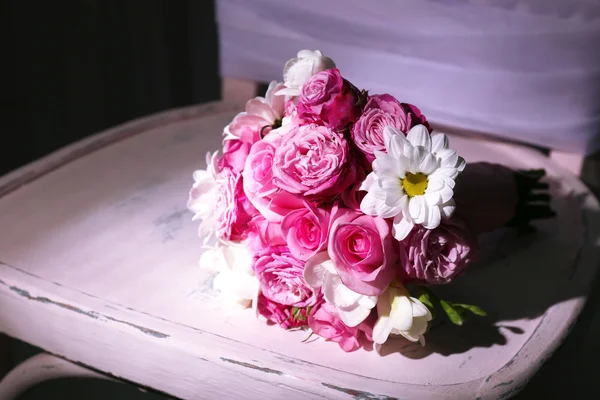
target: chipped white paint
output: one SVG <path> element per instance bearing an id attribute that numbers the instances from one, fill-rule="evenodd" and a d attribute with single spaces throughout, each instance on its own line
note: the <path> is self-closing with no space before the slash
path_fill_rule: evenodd
<path id="1" fill-rule="evenodd" d="M 482 160 L 502 162 L 517 167 L 548 169 L 559 218 L 542 223 L 535 242 L 506 234 L 492 261 L 484 262 L 444 291 L 462 301 L 480 303 L 490 314 L 488 321 L 471 323 L 457 332 L 445 323 L 433 328 L 425 349 L 397 339 L 384 358 L 369 350 L 345 354 L 335 344 L 319 341 L 302 344 L 305 334 L 265 326 L 248 311 L 224 309 L 210 289 L 212 278 L 196 266 L 200 251 L 196 225 L 184 208 L 193 169 L 203 166 L 205 152 L 219 148 L 221 129 L 241 107 L 217 103 L 168 112 L 136 121 L 86 140 L 0 179 L 0 227 L 11 227 L 0 232 L 0 330 L 68 359 L 92 367 L 110 375 L 183 398 L 237 398 L 256 399 L 290 397 L 341 399 L 383 399 L 500 398 L 516 393 L 564 338 L 580 311 L 600 257 L 596 246 L 599 234 L 598 203 L 576 178 L 534 151 L 519 146 L 453 137 L 453 146 L 470 161 Z M 530 284 L 539 275 L 545 278 L 538 287 Z"/>

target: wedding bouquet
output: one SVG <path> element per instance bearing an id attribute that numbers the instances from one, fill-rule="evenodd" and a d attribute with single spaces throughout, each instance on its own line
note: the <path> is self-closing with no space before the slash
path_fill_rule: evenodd
<path id="1" fill-rule="evenodd" d="M 302 328 L 338 344 L 345 351 L 355 351 L 367 340 L 381 346 L 392 335 L 401 335 L 411 341 L 425 343 L 424 336 L 437 307 L 452 321 L 460 325 L 467 314 L 486 315 L 478 306 L 441 300 L 432 291 L 435 285 L 448 284 L 465 272 L 477 253 L 477 236 L 508 225 L 526 229 L 532 219 L 552 216 L 547 193 L 535 194 L 535 190 L 548 188 L 540 180 L 544 171 L 514 171 L 503 166 L 484 163 L 467 164 L 451 147 L 447 135 L 434 132 L 417 106 L 401 102 L 389 94 L 370 94 L 344 79 L 332 60 L 318 51 L 303 50 L 284 66 L 283 83 L 271 82 L 265 96 L 249 100 L 244 110 L 225 127 L 222 152 L 207 155 L 207 170 L 196 170 L 187 205 L 200 223 L 199 232 L 205 247 L 199 264 L 218 272 L 213 283 L 223 299 L 247 307 L 252 306 L 260 317 L 285 329 Z"/>

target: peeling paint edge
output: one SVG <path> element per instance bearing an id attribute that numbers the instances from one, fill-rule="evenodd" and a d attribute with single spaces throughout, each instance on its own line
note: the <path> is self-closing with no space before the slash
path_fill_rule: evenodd
<path id="1" fill-rule="evenodd" d="M 104 315 L 98 313 L 94 311 L 86 311 L 78 307 L 52 300 L 50 298 L 42 296 L 33 296 L 26 290 L 13 286 L 7 285 L 4 281 L 0 280 L 0 284 L 4 285 L 10 290 L 20 296 L 32 301 L 35 301 L 56 306 L 91 318 L 99 320 L 104 319 L 127 325 L 142 332 L 143 333 L 157 338 L 164 339 L 169 337 L 169 335 L 145 327 Z"/>
<path id="2" fill-rule="evenodd" d="M 280 371 L 265 367 L 260 367 L 256 365 L 227 358 L 221 357 L 220 358 L 221 360 L 225 362 L 233 364 L 238 365 L 251 369 L 257 370 L 266 373 L 274 374 L 279 375 L 284 375 L 284 373 Z"/>
<path id="3" fill-rule="evenodd" d="M 347 388 L 341 387 L 323 382 L 322 385 L 330 389 L 335 390 L 341 392 L 350 396 L 356 400 L 401 400 L 397 398 L 384 395 L 377 395 L 363 391 Z"/>

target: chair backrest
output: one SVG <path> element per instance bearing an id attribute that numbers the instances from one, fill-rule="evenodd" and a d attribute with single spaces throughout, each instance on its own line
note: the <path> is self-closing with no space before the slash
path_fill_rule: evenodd
<path id="1" fill-rule="evenodd" d="M 223 76 L 263 81 L 281 80 L 282 65 L 300 49 L 319 49 L 335 60 L 342 73 L 360 88 L 369 89 L 371 93 L 390 92 L 402 101 L 417 104 L 431 121 L 439 124 L 577 153 L 590 153 L 600 147 L 600 1 L 569 0 L 487 0 L 312 0 L 294 1 L 268 0 L 217 0 L 217 14 L 220 38 L 221 71 Z"/>

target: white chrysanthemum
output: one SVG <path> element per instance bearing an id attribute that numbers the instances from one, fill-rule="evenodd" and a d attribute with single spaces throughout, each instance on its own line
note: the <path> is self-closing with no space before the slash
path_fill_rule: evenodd
<path id="1" fill-rule="evenodd" d="M 194 213 L 193 220 L 202 220 L 199 229 L 199 234 L 206 244 L 216 231 L 217 214 L 215 211 L 215 206 L 218 202 L 220 191 L 218 180 L 218 175 L 219 169 L 217 164 L 218 160 L 218 152 L 207 153 L 206 160 L 207 166 L 206 170 L 196 170 L 193 174 L 194 183 L 189 193 L 187 205 L 188 209 Z"/>
<path id="2" fill-rule="evenodd" d="M 373 171 L 362 184 L 360 189 L 369 191 L 361 203 L 361 209 L 365 214 L 387 218 L 393 218 L 393 235 L 398 240 L 403 240 L 417 223 L 428 229 L 433 229 L 439 226 L 442 218 L 448 218 L 454 213 L 455 205 L 453 198 L 455 179 L 465 166 L 465 161 L 453 150 L 448 148 L 448 137 L 444 134 L 430 135 L 426 127 L 418 124 L 410 130 L 406 137 L 397 129 L 390 127 L 384 128 L 384 140 L 387 153 L 375 150 L 375 159 L 373 163 Z"/>

